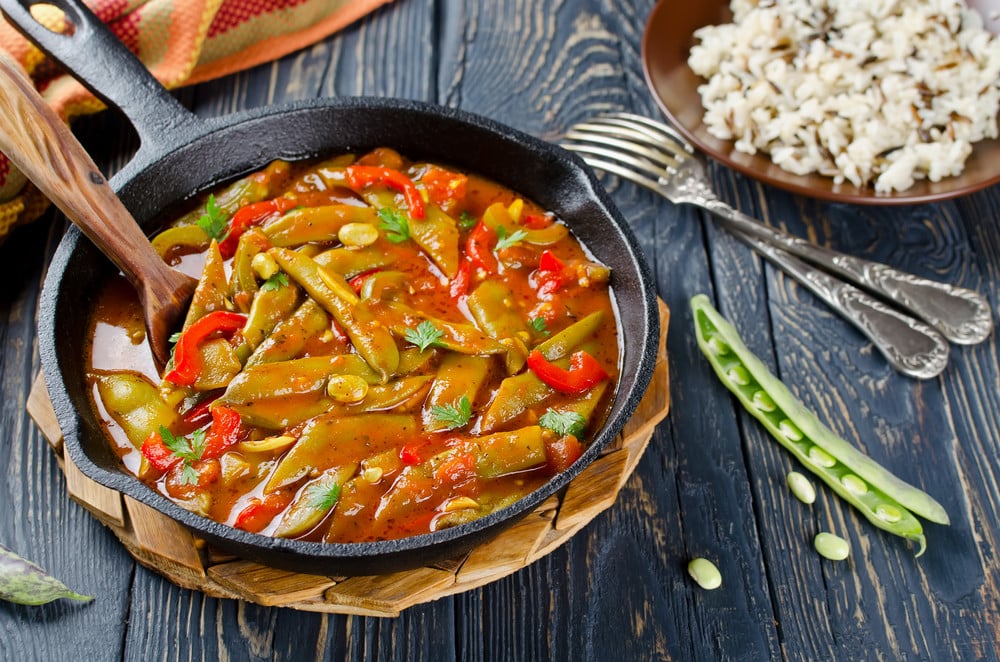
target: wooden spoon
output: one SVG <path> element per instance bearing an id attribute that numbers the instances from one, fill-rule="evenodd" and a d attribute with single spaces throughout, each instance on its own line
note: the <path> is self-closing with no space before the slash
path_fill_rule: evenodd
<path id="1" fill-rule="evenodd" d="M 149 342 L 156 360 L 163 366 L 170 358 L 169 337 L 179 326 L 197 281 L 166 264 L 154 250 L 134 218 L 112 190 L 98 168 L 66 125 L 45 102 L 18 66 L 5 55 L 0 54 L 0 150 L 115 264 L 136 287 L 142 305 Z"/>

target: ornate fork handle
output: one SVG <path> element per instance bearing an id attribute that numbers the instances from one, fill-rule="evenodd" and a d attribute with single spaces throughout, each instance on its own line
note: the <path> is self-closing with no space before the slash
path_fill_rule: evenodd
<path id="1" fill-rule="evenodd" d="M 711 212 L 740 232 L 782 249 L 849 279 L 867 289 L 907 308 L 956 344 L 973 344 L 983 341 L 990 335 L 993 325 L 989 305 L 983 297 L 974 291 L 900 272 L 890 267 L 833 251 L 771 228 L 740 212 L 719 199 L 706 187 L 696 195 L 688 195 L 686 200 Z"/>
<path id="2" fill-rule="evenodd" d="M 929 326 L 882 303 L 849 283 L 834 278 L 828 274 L 809 265 L 783 250 L 735 229 L 733 233 L 795 278 L 859 329 L 899 372 L 920 379 L 933 378 L 943 371 L 948 361 L 949 347 L 943 336 Z"/>

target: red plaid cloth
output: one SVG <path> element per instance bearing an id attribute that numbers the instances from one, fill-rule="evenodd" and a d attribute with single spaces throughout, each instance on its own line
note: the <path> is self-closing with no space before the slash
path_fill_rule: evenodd
<path id="1" fill-rule="evenodd" d="M 87 4 L 168 89 L 204 81 L 273 60 L 324 38 L 391 0 L 85 0 Z M 49 104 L 65 119 L 102 110 L 104 105 L 4 21 L 0 19 L 0 46 L 22 65 Z M 0 153 L 0 241 L 16 225 L 36 218 L 47 206 L 47 202 Z M 63 13 L 51 5 L 36 5 L 33 9 L 37 20 L 53 31 L 63 31 L 67 27 Z"/>

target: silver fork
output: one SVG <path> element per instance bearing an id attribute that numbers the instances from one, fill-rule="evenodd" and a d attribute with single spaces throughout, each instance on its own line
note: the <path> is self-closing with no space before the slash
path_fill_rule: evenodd
<path id="1" fill-rule="evenodd" d="M 573 126 L 566 134 L 563 146 L 580 154 L 589 165 L 652 189 L 673 202 L 695 204 L 717 215 L 729 231 L 786 271 L 859 328 L 886 357 L 893 366 L 905 374 L 919 378 L 934 377 L 944 369 L 948 355 L 947 339 L 959 344 L 974 344 L 988 337 L 992 328 L 991 312 L 985 299 L 975 292 L 903 273 L 884 265 L 829 250 L 764 225 L 718 199 L 693 148 L 671 127 L 640 116 L 619 112 Z M 792 253 L 880 295 L 928 324 L 891 307 L 849 284 L 796 258 Z"/>

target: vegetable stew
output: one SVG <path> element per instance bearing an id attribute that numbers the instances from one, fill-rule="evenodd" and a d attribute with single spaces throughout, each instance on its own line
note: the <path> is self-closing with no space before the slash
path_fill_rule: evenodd
<path id="1" fill-rule="evenodd" d="M 200 279 L 182 329 L 174 336 L 173 361 L 158 371 L 146 341 L 141 311 L 131 285 L 118 277 L 100 292 L 90 331 L 89 377 L 96 410 L 125 466 L 142 481 L 187 509 L 247 531 L 312 541 L 355 542 L 414 536 L 471 521 L 517 500 L 575 462 L 606 417 L 617 383 L 620 351 L 607 267 L 595 261 L 559 218 L 494 182 L 441 165 L 409 161 L 391 149 L 380 148 L 359 156 L 348 154 L 302 165 L 278 161 L 211 194 L 192 210 L 170 221 L 151 242 L 165 260 Z"/>

